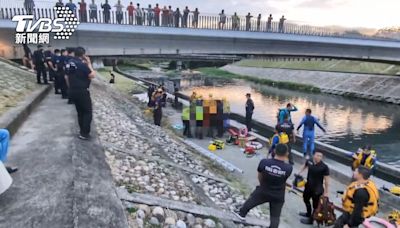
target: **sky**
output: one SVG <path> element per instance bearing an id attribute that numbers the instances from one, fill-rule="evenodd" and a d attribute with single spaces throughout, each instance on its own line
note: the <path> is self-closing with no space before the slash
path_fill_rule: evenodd
<path id="1" fill-rule="evenodd" d="M 228 15 L 237 12 L 241 15 L 247 14 L 249 12 L 254 15 L 261 13 L 264 19 L 271 13 L 276 20 L 283 15 L 290 21 L 305 24 L 321 26 L 328 26 L 335 25 L 345 27 L 382 28 L 396 26 L 400 26 L 400 0 L 133 0 L 134 3 L 138 2 L 142 5 L 145 5 L 158 3 L 162 6 L 169 5 L 182 8 L 187 5 L 192 9 L 197 7 L 204 14 L 216 14 L 223 8 Z M 23 0 L 0 0 L 0 7 L 9 6 L 22 5 Z M 55 0 L 35 0 L 37 6 L 42 5 L 48 6 L 54 4 Z M 124 5 L 128 4 L 131 0 L 121 0 Z M 95 0 L 97 3 L 104 2 L 104 0 Z M 113 3 L 118 0 L 108 0 Z M 79 0 L 72 0 L 76 2 Z M 92 0 L 86 0 L 87 2 Z"/>

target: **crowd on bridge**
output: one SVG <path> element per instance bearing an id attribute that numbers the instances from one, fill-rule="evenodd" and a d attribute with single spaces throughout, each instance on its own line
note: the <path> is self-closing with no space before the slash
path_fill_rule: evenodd
<path id="1" fill-rule="evenodd" d="M 130 2 L 129 6 L 125 6 L 118 0 L 113 5 L 107 0 L 103 3 L 97 4 L 95 0 L 91 0 L 91 3 L 87 3 L 83 0 L 76 3 L 72 0 L 68 0 L 65 4 L 63 0 L 59 0 L 54 7 L 65 7 L 72 11 L 78 18 L 80 22 L 112 23 L 115 19 L 115 23 L 122 24 L 155 26 L 174 27 L 180 27 L 185 28 L 189 27 L 196 28 L 208 28 L 213 25 L 219 29 L 243 30 L 250 31 L 265 31 L 270 32 L 274 30 L 273 25 L 273 17 L 271 13 L 268 17 L 266 24 L 262 24 L 262 15 L 260 14 L 253 20 L 253 16 L 250 12 L 244 16 L 244 23 L 235 11 L 233 15 L 228 16 L 223 9 L 218 15 L 218 21 L 208 20 L 208 17 L 201 18 L 199 8 L 191 9 L 186 5 L 182 10 L 178 7 L 174 9 L 171 5 L 162 7 L 157 3 L 154 7 L 150 4 L 144 7 L 137 3 Z M 34 0 L 25 0 L 24 5 L 25 10 L 29 14 L 35 13 L 35 5 Z M 283 15 L 279 20 L 277 31 L 284 32 L 285 26 L 284 26 L 286 18 Z M 111 10 L 115 7 L 115 11 Z M 244 24 L 244 30 L 243 28 L 242 24 Z"/>

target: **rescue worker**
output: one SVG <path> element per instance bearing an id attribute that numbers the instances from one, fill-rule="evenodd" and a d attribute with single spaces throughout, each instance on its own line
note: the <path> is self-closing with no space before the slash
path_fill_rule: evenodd
<path id="1" fill-rule="evenodd" d="M 192 136 L 191 134 L 190 123 L 190 107 L 184 107 L 182 110 L 182 119 L 184 127 L 183 135 L 188 137 L 189 138 L 193 137 Z"/>
<path id="2" fill-rule="evenodd" d="M 343 210 L 345 211 L 335 222 L 334 228 L 342 228 L 357 227 L 363 223 L 364 219 L 368 218 L 375 215 L 378 211 L 379 192 L 374 182 L 369 179 L 371 175 L 371 170 L 363 166 L 359 166 L 354 172 L 353 177 L 356 180 L 350 184 L 347 188 L 343 196 L 342 203 Z"/>
<path id="3" fill-rule="evenodd" d="M 297 128 L 297 132 L 304 124 L 303 135 L 303 151 L 304 157 L 311 156 L 313 155 L 315 148 L 315 143 L 314 145 L 315 137 L 315 131 L 314 129 L 316 124 L 325 134 L 326 131 L 320 124 L 317 118 L 311 115 L 312 112 L 311 109 L 306 109 L 305 115 Z M 310 147 L 310 153 L 308 153 L 308 147 Z"/>
<path id="4" fill-rule="evenodd" d="M 66 69 L 68 73 L 69 91 L 69 96 L 75 105 L 77 111 L 80 130 L 79 138 L 83 140 L 88 140 L 90 137 L 90 130 L 92 118 L 92 103 L 89 90 L 90 85 L 91 81 L 95 76 L 95 72 L 92 66 L 90 58 L 85 54 L 85 49 L 81 47 L 75 48 L 75 57 L 69 60 L 66 66 Z"/>
<path id="5" fill-rule="evenodd" d="M 190 100 L 191 102 L 196 100 L 197 98 L 197 93 L 194 91 L 193 90 L 191 97 L 190 95 Z"/>
<path id="6" fill-rule="evenodd" d="M 48 84 L 46 67 L 45 62 L 45 57 L 43 51 L 43 46 L 38 44 L 36 52 L 35 50 L 33 54 L 33 59 L 34 69 L 36 70 L 37 82 L 39 84 L 41 84 L 41 77 L 43 80 L 44 84 Z"/>
<path id="7" fill-rule="evenodd" d="M 288 155 L 287 146 L 279 143 L 276 147 L 276 154 L 275 158 L 269 159 L 262 159 L 257 167 L 259 184 L 253 192 L 248 200 L 244 204 L 239 211 L 234 213 L 239 219 L 244 220 L 248 212 L 253 208 L 264 203 L 268 202 L 270 207 L 270 228 L 277 228 L 279 227 L 281 211 L 285 200 L 285 194 L 286 182 L 289 176 L 291 175 L 293 168 L 290 164 L 286 164 L 287 156 Z"/>
<path id="8" fill-rule="evenodd" d="M 198 98 L 195 103 L 195 115 L 196 125 L 195 134 L 196 138 L 201 139 L 203 139 L 203 125 L 204 115 L 203 100 L 200 98 Z"/>
<path id="9" fill-rule="evenodd" d="M 286 106 L 286 108 L 279 109 L 278 114 L 278 124 L 283 122 L 285 118 L 286 115 L 291 123 L 292 122 L 291 117 L 291 112 L 295 112 L 298 111 L 297 107 L 295 106 L 290 103 L 289 102 Z"/>
<path id="10" fill-rule="evenodd" d="M 162 103 L 163 95 L 163 91 L 160 87 L 155 93 L 153 97 L 154 107 L 153 115 L 154 123 L 155 125 L 160 126 L 161 126 L 162 113 L 163 101 Z"/>
<path id="11" fill-rule="evenodd" d="M 292 122 L 290 121 L 289 120 L 289 116 L 287 115 L 285 115 L 283 123 L 278 124 L 278 128 L 284 133 L 286 133 L 289 139 L 289 141 L 286 145 L 288 146 L 288 153 L 289 163 L 293 165 L 294 164 L 293 160 L 293 156 L 291 152 L 292 145 L 296 142 L 296 137 L 294 133 L 294 126 Z"/>
<path id="12" fill-rule="evenodd" d="M 306 206 L 306 212 L 300 212 L 299 215 L 305 217 L 300 220 L 302 224 L 313 224 L 313 217 L 312 219 L 313 212 L 318 206 L 319 200 L 322 195 L 328 198 L 329 186 L 329 168 L 323 161 L 323 153 L 319 151 L 316 151 L 312 159 L 307 160 L 305 164 L 301 170 L 298 175 L 301 175 L 308 168 L 307 179 L 303 194 L 303 200 Z M 310 201 L 310 200 L 312 200 L 312 207 Z"/>
<path id="13" fill-rule="evenodd" d="M 373 169 L 376 163 L 376 154 L 375 150 L 372 149 L 370 145 L 367 145 L 362 148 L 361 148 L 356 152 L 352 154 L 353 161 L 352 168 L 353 171 L 360 166 L 364 166 L 369 169 Z"/>
<path id="14" fill-rule="evenodd" d="M 273 159 L 275 156 L 275 149 L 277 145 L 282 144 L 287 145 L 289 142 L 289 136 L 285 133 L 282 130 L 279 126 L 278 124 L 277 126 L 275 126 L 274 134 L 271 139 L 270 141 L 271 143 L 271 147 L 270 147 L 268 156 L 271 155 Z"/>
<path id="15" fill-rule="evenodd" d="M 252 117 L 254 110 L 254 103 L 252 99 L 251 100 L 251 95 L 252 94 L 248 93 L 246 95 L 247 100 L 246 101 L 245 107 L 246 115 L 246 126 L 249 133 L 252 129 Z"/>

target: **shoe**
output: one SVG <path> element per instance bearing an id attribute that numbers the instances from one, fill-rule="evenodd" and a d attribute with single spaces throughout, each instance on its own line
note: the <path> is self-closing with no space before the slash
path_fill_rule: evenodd
<path id="1" fill-rule="evenodd" d="M 305 217 L 309 217 L 307 213 L 305 212 L 299 212 L 299 214 L 298 212 L 299 216 Z"/>
<path id="2" fill-rule="evenodd" d="M 68 100 L 68 104 L 74 104 L 74 102 L 70 100 Z"/>
<path id="3" fill-rule="evenodd" d="M 16 167 L 9 167 L 7 166 L 6 168 L 9 174 L 13 173 L 18 171 L 18 168 Z"/>
<path id="4" fill-rule="evenodd" d="M 233 211 L 235 212 L 231 212 L 242 221 L 245 221 L 247 219 L 245 217 L 241 216 L 239 212 L 237 211 Z"/>
<path id="5" fill-rule="evenodd" d="M 90 138 L 90 136 L 86 136 L 80 135 L 77 137 L 82 140 L 89 140 Z"/>
<path id="6" fill-rule="evenodd" d="M 310 218 L 304 218 L 300 219 L 300 222 L 303 224 L 312 225 L 313 224 L 313 220 Z"/>

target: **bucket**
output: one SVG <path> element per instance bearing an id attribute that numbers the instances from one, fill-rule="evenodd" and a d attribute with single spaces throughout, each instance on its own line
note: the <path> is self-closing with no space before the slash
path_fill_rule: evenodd
<path id="1" fill-rule="evenodd" d="M 0 194 L 1 194 L 7 190 L 11 185 L 12 183 L 12 179 L 3 163 L 0 160 Z"/>

